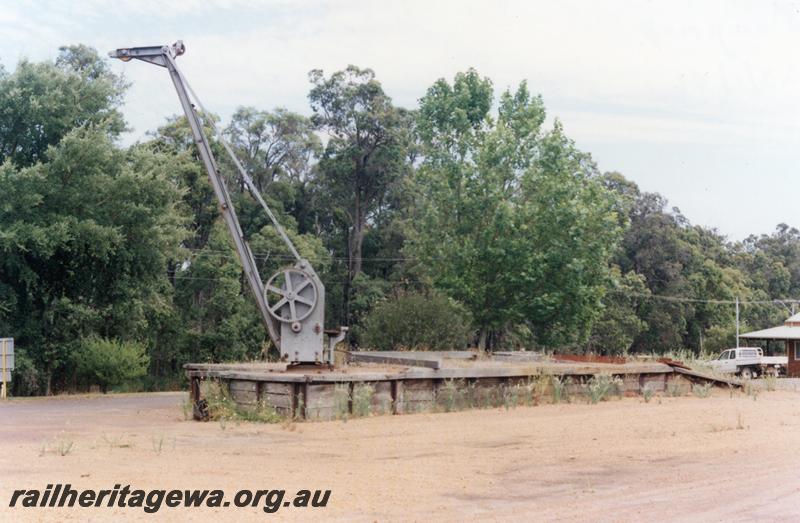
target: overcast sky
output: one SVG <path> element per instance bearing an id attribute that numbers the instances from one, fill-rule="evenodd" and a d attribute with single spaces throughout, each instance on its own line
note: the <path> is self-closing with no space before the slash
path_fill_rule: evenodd
<path id="1" fill-rule="evenodd" d="M 330 72 L 352 64 L 373 69 L 396 104 L 411 108 L 435 80 L 472 67 L 492 79 L 498 92 L 527 79 L 532 91 L 542 94 L 550 117 L 558 117 L 580 148 L 591 153 L 602 170 L 618 170 L 645 190 L 661 192 L 693 222 L 715 228 L 735 241 L 753 233 L 770 233 L 780 221 L 800 227 L 800 57 L 800 6 L 799 2 L 740 1 L 439 1 L 356 1 L 116 0 L 112 2 L 89 0 L 19 2 L 0 0 L 0 62 L 11 72 L 19 59 L 53 59 L 60 45 L 85 42 L 104 53 L 116 47 L 165 44 L 183 38 L 188 50 L 178 61 L 206 107 L 226 119 L 239 104 L 268 109 L 281 106 L 307 114 L 308 71 L 316 67 Z M 134 130 L 125 142 L 133 142 L 181 110 L 165 70 L 139 62 L 115 63 L 133 84 L 123 111 Z"/>

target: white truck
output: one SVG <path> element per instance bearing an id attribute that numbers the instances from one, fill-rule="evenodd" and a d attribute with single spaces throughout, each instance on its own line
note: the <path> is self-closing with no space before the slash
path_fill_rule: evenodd
<path id="1" fill-rule="evenodd" d="M 754 347 L 740 347 L 725 350 L 714 360 L 708 361 L 708 366 L 718 372 L 736 374 L 745 379 L 768 375 L 778 376 L 785 375 L 789 359 L 785 356 L 764 356 L 762 348 Z"/>

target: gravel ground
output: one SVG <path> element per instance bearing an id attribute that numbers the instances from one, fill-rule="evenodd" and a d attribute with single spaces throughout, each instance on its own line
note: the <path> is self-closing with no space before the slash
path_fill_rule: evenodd
<path id="1" fill-rule="evenodd" d="M 7 508 L 12 491 L 19 488 L 43 488 L 50 483 L 71 483 L 73 487 L 103 489 L 119 484 L 146 489 L 220 488 L 231 496 L 239 489 L 332 489 L 327 508 L 305 509 L 289 507 L 269 516 L 259 508 L 161 508 L 158 520 L 262 521 L 266 517 L 283 520 L 386 521 L 542 520 L 585 521 L 743 521 L 748 520 L 797 521 L 800 517 L 800 455 L 797 450 L 800 427 L 800 395 L 789 391 L 761 392 L 755 397 L 719 389 L 711 398 L 653 398 L 648 404 L 635 397 L 593 405 L 577 404 L 379 417 L 332 422 L 267 425 L 185 421 L 181 406 L 186 395 L 176 393 L 19 399 L 0 403 L 0 521 L 153 520 L 153 516 L 134 508 L 44 509 Z"/>

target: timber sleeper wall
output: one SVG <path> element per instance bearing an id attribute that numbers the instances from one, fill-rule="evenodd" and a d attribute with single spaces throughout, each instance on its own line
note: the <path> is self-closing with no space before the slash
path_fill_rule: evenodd
<path id="1" fill-rule="evenodd" d="M 238 406 L 244 408 L 268 407 L 285 416 L 311 420 L 329 420 L 354 415 L 400 414 L 441 410 L 460 410 L 465 408 L 498 407 L 513 401 L 517 405 L 552 401 L 552 385 L 536 389 L 536 376 L 474 377 L 448 379 L 431 377 L 421 378 L 398 378 L 371 380 L 317 381 L 307 375 L 304 380 L 275 381 L 266 376 L 230 377 L 210 376 L 205 372 L 187 372 L 192 383 L 192 399 L 195 403 L 202 398 L 200 382 L 206 379 L 217 380 L 228 389 L 231 397 Z M 656 392 L 666 392 L 669 382 L 672 392 L 683 394 L 690 392 L 691 382 L 680 374 L 669 372 L 614 374 L 619 380 L 615 394 L 636 396 L 646 387 Z M 587 384 L 592 374 L 559 376 L 565 383 L 562 399 L 587 396 Z"/>

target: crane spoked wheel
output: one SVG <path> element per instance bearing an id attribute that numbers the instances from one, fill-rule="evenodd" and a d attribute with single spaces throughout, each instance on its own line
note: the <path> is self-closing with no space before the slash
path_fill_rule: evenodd
<path id="1" fill-rule="evenodd" d="M 317 303 L 317 290 L 315 282 L 309 274 L 301 270 L 293 268 L 288 268 L 274 274 L 268 281 L 264 288 L 264 292 L 270 314 L 279 321 L 291 324 L 293 332 L 299 332 L 302 327 L 301 322 L 311 314 Z"/>

